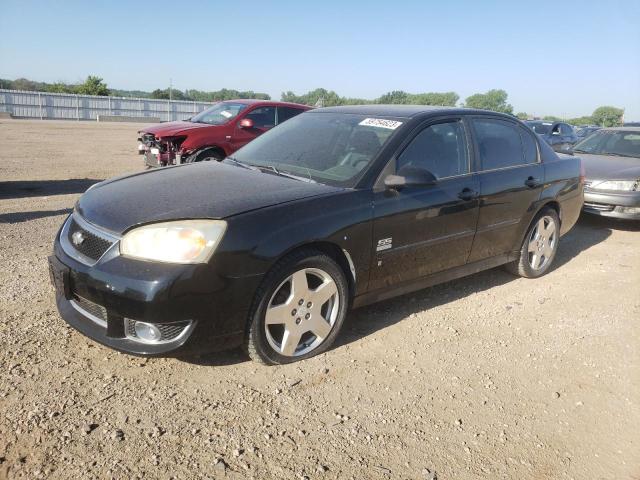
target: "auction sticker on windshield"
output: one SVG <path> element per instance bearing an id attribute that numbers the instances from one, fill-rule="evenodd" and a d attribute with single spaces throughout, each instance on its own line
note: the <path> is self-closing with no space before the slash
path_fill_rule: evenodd
<path id="1" fill-rule="evenodd" d="M 402 123 L 401 121 L 397 121 L 385 119 L 371 118 L 367 118 L 359 123 L 359 125 L 366 126 L 378 127 L 383 128 L 394 130 L 399 127 Z"/>

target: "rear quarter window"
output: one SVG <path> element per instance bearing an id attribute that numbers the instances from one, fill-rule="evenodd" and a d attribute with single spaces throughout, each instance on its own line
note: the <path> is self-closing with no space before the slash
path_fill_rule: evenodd
<path id="1" fill-rule="evenodd" d="M 478 148 L 482 170 L 491 170 L 526 164 L 523 146 L 523 140 L 518 126 L 505 121 L 493 119 L 481 119 L 477 118 L 472 120 Z"/>

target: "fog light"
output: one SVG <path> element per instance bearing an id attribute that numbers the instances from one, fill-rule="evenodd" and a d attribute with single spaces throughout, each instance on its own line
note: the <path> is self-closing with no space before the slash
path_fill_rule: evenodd
<path id="1" fill-rule="evenodd" d="M 618 207 L 617 209 L 620 213 L 631 214 L 640 214 L 640 207 Z"/>
<path id="2" fill-rule="evenodd" d="M 162 336 L 160 331 L 157 326 L 148 323 L 142 322 L 136 322 L 134 327 L 136 335 L 141 341 L 152 343 L 160 342 Z"/>

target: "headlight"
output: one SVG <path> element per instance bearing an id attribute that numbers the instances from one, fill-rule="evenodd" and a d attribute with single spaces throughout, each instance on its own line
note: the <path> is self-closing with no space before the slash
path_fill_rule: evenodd
<path id="1" fill-rule="evenodd" d="M 631 191 L 636 190 L 638 186 L 638 180 L 619 180 L 617 181 L 612 181 L 594 182 L 590 187 L 591 189 L 602 190 L 610 190 Z"/>
<path id="2" fill-rule="evenodd" d="M 152 224 L 134 229 L 124 235 L 120 242 L 120 252 L 124 255 L 140 259 L 174 263 L 206 263 L 221 240 L 226 228 L 226 222 L 214 220 L 185 220 Z"/>

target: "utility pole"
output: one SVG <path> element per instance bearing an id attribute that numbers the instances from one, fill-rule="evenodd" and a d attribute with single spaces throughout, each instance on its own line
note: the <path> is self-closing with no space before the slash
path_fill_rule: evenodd
<path id="1" fill-rule="evenodd" d="M 169 100 L 172 100 L 172 80 L 170 77 L 169 93 Z"/>

